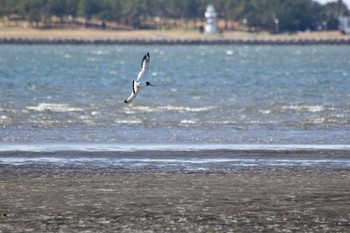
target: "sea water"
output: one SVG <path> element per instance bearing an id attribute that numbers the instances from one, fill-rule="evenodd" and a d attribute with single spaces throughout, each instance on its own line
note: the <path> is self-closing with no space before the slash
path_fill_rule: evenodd
<path id="1" fill-rule="evenodd" d="M 350 144 L 350 46 L 242 46 L 101 46 L 37 45 L 33 46 L 19 45 L 0 45 L 0 143 L 74 143 L 89 142 L 112 143 L 154 143 L 158 144 L 185 143 L 208 143 L 231 144 L 261 143 L 294 144 Z M 151 55 L 151 63 L 146 80 L 152 83 L 156 86 L 143 89 L 132 104 L 127 105 L 122 102 L 130 93 L 132 80 L 137 78 L 142 56 L 148 51 Z"/>
<path id="2" fill-rule="evenodd" d="M 259 46 L 246 45 L 204 46 L 144 46 L 111 45 L 105 46 L 83 45 L 0 45 L 0 144 L 3 149 L 7 146 L 54 145 L 96 145 L 125 145 L 129 146 L 166 145 L 200 145 L 282 145 L 286 148 L 290 145 L 327 145 L 331 148 L 335 145 L 350 145 L 350 46 L 307 45 Z M 122 103 L 132 90 L 131 85 L 140 70 L 141 59 L 146 52 L 150 52 L 151 62 L 147 77 L 142 81 L 148 81 L 156 86 L 142 89 L 132 105 Z"/>

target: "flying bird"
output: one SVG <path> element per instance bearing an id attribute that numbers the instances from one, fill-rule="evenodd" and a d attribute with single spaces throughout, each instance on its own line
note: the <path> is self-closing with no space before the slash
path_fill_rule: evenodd
<path id="1" fill-rule="evenodd" d="M 132 91 L 129 97 L 123 101 L 127 104 L 130 103 L 134 100 L 141 89 L 142 88 L 149 86 L 153 86 L 154 85 L 149 82 L 141 83 L 140 80 L 142 78 L 145 76 L 146 76 L 149 66 L 150 60 L 150 54 L 147 52 L 144 56 L 141 62 L 141 69 L 137 77 L 136 82 L 134 79 L 132 82 Z"/>

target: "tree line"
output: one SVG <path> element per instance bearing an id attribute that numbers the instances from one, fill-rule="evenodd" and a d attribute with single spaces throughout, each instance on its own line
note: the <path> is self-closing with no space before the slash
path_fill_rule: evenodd
<path id="1" fill-rule="evenodd" d="M 148 24 L 145 22 L 154 22 L 174 20 L 191 21 L 203 21 L 205 11 L 208 4 L 212 4 L 215 8 L 218 14 L 218 18 L 226 22 L 237 22 L 246 26 L 263 30 L 275 30 L 278 23 L 278 30 L 291 32 L 296 31 L 328 29 L 337 29 L 338 21 L 338 16 L 350 14 L 348 7 L 340 0 L 322 5 L 312 0 L 0 0 L 0 18 L 10 20 L 23 20 L 33 24 L 33 26 L 41 26 L 49 27 L 54 19 L 60 23 L 65 24 L 69 22 L 77 22 L 83 19 L 86 27 L 95 20 L 104 23 L 111 22 L 127 26 L 131 28 L 155 27 L 155 24 Z M 167 27 L 178 27 L 175 23 Z M 222 30 L 228 29 L 226 23 Z"/>

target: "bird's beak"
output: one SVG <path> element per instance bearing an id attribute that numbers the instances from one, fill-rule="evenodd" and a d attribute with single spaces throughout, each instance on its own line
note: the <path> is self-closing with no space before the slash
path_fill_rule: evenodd
<path id="1" fill-rule="evenodd" d="M 153 84 L 149 84 L 149 86 L 154 87 L 154 85 Z"/>

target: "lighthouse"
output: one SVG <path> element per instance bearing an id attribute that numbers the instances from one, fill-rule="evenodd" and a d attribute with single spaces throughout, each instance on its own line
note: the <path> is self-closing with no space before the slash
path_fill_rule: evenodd
<path id="1" fill-rule="evenodd" d="M 217 31 L 217 13 L 216 13 L 214 8 L 213 5 L 208 5 L 205 13 L 206 23 L 205 28 L 205 32 L 211 34 L 216 33 Z"/>

